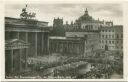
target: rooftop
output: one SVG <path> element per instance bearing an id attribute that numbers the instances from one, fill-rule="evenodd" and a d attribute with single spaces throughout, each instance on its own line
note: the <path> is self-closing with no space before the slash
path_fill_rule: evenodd
<path id="1" fill-rule="evenodd" d="M 44 23 L 49 23 L 45 21 L 40 21 L 31 19 L 26 19 L 26 21 L 36 21 Z M 9 17 L 5 17 L 5 19 L 9 19 L 16 20 L 23 20 L 20 18 L 15 18 Z"/>
<path id="2" fill-rule="evenodd" d="M 5 49 L 8 50 L 15 49 L 28 48 L 29 44 L 30 43 L 27 43 L 21 40 L 17 39 L 9 39 L 11 40 L 6 40 L 5 43 Z"/>
<path id="3" fill-rule="evenodd" d="M 74 41 L 82 41 L 84 39 L 79 37 L 75 36 L 77 37 L 48 37 L 52 40 L 61 40 Z"/>

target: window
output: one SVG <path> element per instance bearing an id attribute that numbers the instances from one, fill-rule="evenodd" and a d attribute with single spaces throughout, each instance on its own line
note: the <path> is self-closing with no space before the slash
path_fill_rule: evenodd
<path id="1" fill-rule="evenodd" d="M 111 44 L 111 41 L 109 41 L 109 44 Z"/>
<path id="2" fill-rule="evenodd" d="M 103 43 L 104 43 L 103 39 L 102 42 Z"/>
<path id="3" fill-rule="evenodd" d="M 120 43 L 123 43 L 122 39 Z"/>
<path id="4" fill-rule="evenodd" d="M 101 31 L 104 32 L 104 30 Z"/>
<path id="5" fill-rule="evenodd" d="M 112 35 L 112 38 L 114 38 L 114 35 Z"/>
<path id="6" fill-rule="evenodd" d="M 86 27 L 88 31 L 88 26 L 86 26 Z"/>
<path id="7" fill-rule="evenodd" d="M 111 38 L 111 35 L 109 35 L 109 38 Z"/>
<path id="8" fill-rule="evenodd" d="M 102 35 L 102 38 L 104 38 L 104 35 Z"/>
<path id="9" fill-rule="evenodd" d="M 119 38 L 119 35 L 117 33 L 117 38 Z"/>
<path id="10" fill-rule="evenodd" d="M 119 42 L 120 41 L 117 41 L 117 45 Z"/>
<path id="11" fill-rule="evenodd" d="M 106 37 L 107 38 L 108 38 L 107 34 Z"/>
<path id="12" fill-rule="evenodd" d="M 121 38 L 123 38 L 123 34 L 121 34 Z"/>
<path id="13" fill-rule="evenodd" d="M 123 49 L 123 45 L 121 48 Z"/>
<path id="14" fill-rule="evenodd" d="M 93 25 L 91 25 L 91 30 L 93 30 Z"/>
<path id="15" fill-rule="evenodd" d="M 108 31 L 111 32 L 111 30 Z"/>
<path id="16" fill-rule="evenodd" d="M 107 41 L 106 39 L 106 43 L 107 45 Z"/>
<path id="17" fill-rule="evenodd" d="M 89 30 L 91 30 L 91 27 L 89 25 Z"/>
<path id="18" fill-rule="evenodd" d="M 111 42 L 114 44 L 114 41 Z"/>

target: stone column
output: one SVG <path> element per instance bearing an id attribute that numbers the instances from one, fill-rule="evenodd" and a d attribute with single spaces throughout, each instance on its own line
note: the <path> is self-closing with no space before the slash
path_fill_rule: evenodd
<path id="1" fill-rule="evenodd" d="M 68 53 L 68 43 L 67 45 L 68 41 L 67 40 L 65 44 L 66 46 L 66 53 Z"/>
<path id="2" fill-rule="evenodd" d="M 58 41 L 56 44 L 56 52 L 58 52 Z"/>
<path id="3" fill-rule="evenodd" d="M 80 45 L 80 51 L 83 56 L 83 48 L 81 43 Z"/>
<path id="4" fill-rule="evenodd" d="M 57 41 L 55 44 L 55 53 L 57 53 Z"/>
<path id="5" fill-rule="evenodd" d="M 69 53 L 71 53 L 71 51 L 70 48 L 71 50 L 70 45 L 71 43 L 69 41 L 68 46 Z"/>
<path id="6" fill-rule="evenodd" d="M 22 67 L 21 59 L 23 58 L 21 58 L 22 56 L 22 49 L 19 49 L 19 70 L 21 73 Z"/>
<path id="7" fill-rule="evenodd" d="M 26 48 L 25 57 L 25 69 L 27 69 L 27 62 L 28 52 L 28 48 Z M 27 44 L 28 42 L 28 34 L 27 31 L 25 37 L 27 38 L 25 39 Z"/>
<path id="8" fill-rule="evenodd" d="M 72 42 L 70 42 L 70 52 L 72 55 Z"/>
<path id="9" fill-rule="evenodd" d="M 35 34 L 35 56 L 37 56 L 37 31 Z"/>
<path id="10" fill-rule="evenodd" d="M 13 72 L 13 48 L 11 51 L 11 72 Z"/>
<path id="11" fill-rule="evenodd" d="M 17 32 L 17 39 L 19 39 L 19 32 Z"/>
<path id="12" fill-rule="evenodd" d="M 44 33 L 42 33 L 42 42 L 41 40 L 42 44 L 42 54 L 44 54 Z"/>
<path id="13" fill-rule="evenodd" d="M 68 45 L 68 41 L 67 40 L 66 47 L 67 53 L 69 53 Z"/>
<path id="14" fill-rule="evenodd" d="M 49 32 L 47 36 L 48 40 L 47 38 L 48 42 L 47 45 L 48 43 L 47 47 L 47 51 L 49 55 Z"/>
<path id="15" fill-rule="evenodd" d="M 61 52 L 63 53 L 64 51 L 63 41 L 61 44 L 61 50 L 62 48 Z"/>

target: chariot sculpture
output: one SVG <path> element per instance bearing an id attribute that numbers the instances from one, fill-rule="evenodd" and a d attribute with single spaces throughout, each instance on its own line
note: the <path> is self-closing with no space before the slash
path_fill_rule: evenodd
<path id="1" fill-rule="evenodd" d="M 32 12 L 28 13 L 27 10 L 27 4 L 26 7 L 22 9 L 22 13 L 20 15 L 21 20 L 22 19 L 27 19 L 25 20 L 30 19 L 34 19 L 36 15 L 36 13 Z"/>

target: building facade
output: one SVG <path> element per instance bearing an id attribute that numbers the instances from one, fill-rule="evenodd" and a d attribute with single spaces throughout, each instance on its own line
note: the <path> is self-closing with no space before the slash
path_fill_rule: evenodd
<path id="1" fill-rule="evenodd" d="M 84 51 L 83 55 L 85 56 L 89 55 L 93 55 L 95 51 L 99 50 L 100 48 L 99 47 L 99 43 L 100 37 L 99 36 L 99 32 L 66 32 L 66 37 L 70 38 L 74 37 L 85 38 L 84 45 Z"/>
<path id="2" fill-rule="evenodd" d="M 49 41 L 48 36 L 49 38 L 49 33 L 48 22 L 41 21 L 35 20 L 37 19 L 32 19 L 28 16 L 27 12 L 26 9 L 22 9 L 22 14 L 25 13 L 27 17 L 17 18 L 5 17 L 5 43 L 6 41 L 5 48 L 5 54 L 6 66 L 5 64 L 6 71 L 5 69 L 7 76 L 10 73 L 17 73 L 18 71 L 23 72 L 21 71 L 25 71 L 21 69 L 25 67 L 27 67 L 27 62 L 26 62 L 28 57 L 32 57 L 41 56 L 49 53 Z"/>
<path id="3" fill-rule="evenodd" d="M 103 27 L 101 28 L 100 37 L 101 41 L 100 39 L 100 48 L 106 50 L 107 50 L 122 51 L 123 49 L 123 26 L 121 25 L 115 25 L 111 27 Z"/>
<path id="4" fill-rule="evenodd" d="M 50 53 L 55 53 L 68 54 L 72 55 L 73 53 L 73 55 L 77 54 L 78 55 L 82 55 L 84 52 L 85 39 L 83 38 L 71 37 L 73 38 L 61 37 L 50 37 L 49 43 L 50 41 L 49 45 L 50 43 Z"/>
<path id="5" fill-rule="evenodd" d="M 107 21 L 101 20 L 103 21 L 99 20 L 99 17 L 97 20 L 93 18 L 93 17 L 89 15 L 87 8 L 83 15 L 78 18 L 78 19 L 74 21 L 74 24 L 72 20 L 71 25 L 70 23 L 69 25 L 67 20 L 65 25 L 64 26 L 64 27 L 66 30 L 67 31 L 78 31 L 85 32 L 88 31 L 86 32 L 99 31 L 100 29 L 100 28 L 105 26 L 108 27 L 113 26 L 113 22 L 111 21 Z"/>
<path id="6" fill-rule="evenodd" d="M 10 40 L 6 40 L 5 45 L 5 51 L 6 49 L 5 54 L 5 74 L 8 75 L 11 73 L 13 73 L 16 72 L 14 73 L 20 72 L 25 69 L 27 68 L 27 49 L 29 48 L 29 44 L 23 41 L 16 39 L 12 39 Z"/>
<path id="7" fill-rule="evenodd" d="M 84 37 L 84 41 L 82 42 L 81 43 L 83 47 L 81 51 L 83 55 L 90 55 L 94 54 L 94 52 L 100 49 L 100 37 L 101 39 L 100 35 L 101 31 L 100 33 L 102 27 L 111 27 L 113 26 L 113 22 L 112 21 L 108 21 L 106 22 L 103 20 L 104 21 L 96 20 L 90 16 L 87 9 L 86 10 L 84 13 L 84 15 L 80 16 L 73 24 L 73 20 L 70 25 L 69 23 L 68 25 L 68 21 L 66 21 L 66 23 L 67 24 L 63 25 L 63 27 L 65 30 L 65 38 L 61 38 L 57 37 L 53 39 L 54 38 L 50 38 L 50 49 L 53 53 L 54 51 L 57 52 L 61 51 L 66 52 L 70 52 L 70 49 L 73 53 L 72 48 L 73 47 L 71 46 L 74 45 L 73 49 L 75 52 L 75 53 L 79 54 L 79 51 L 81 50 L 74 50 L 78 48 L 77 47 L 80 49 L 79 46 L 81 44 L 78 44 L 78 46 L 75 47 L 76 44 L 75 41 L 76 40 L 76 42 L 80 42 L 81 41 L 77 40 L 79 37 L 79 39 L 83 39 Z M 54 19 L 53 29 L 56 26 L 62 26 L 62 24 L 64 24 L 59 21 L 58 23 L 60 24 L 54 23 L 58 20 L 60 20 L 58 17 L 58 19 Z M 62 45 L 66 46 L 68 47 L 60 47 Z M 73 40 L 72 43 L 70 43 L 71 41 L 72 40 Z M 63 30 L 62 28 L 61 30 Z M 72 45 L 69 45 L 71 44 L 72 44 Z M 58 45 L 59 47 L 57 47 Z"/>
<path id="8" fill-rule="evenodd" d="M 83 52 L 85 52 L 82 54 L 86 55 L 93 54 L 95 53 L 92 53 L 98 50 L 122 50 L 123 48 L 123 29 L 122 27 L 124 26 L 118 25 L 113 25 L 113 22 L 111 21 L 106 21 L 102 20 L 102 21 L 98 19 L 96 20 L 90 16 L 87 9 L 86 10 L 84 13 L 84 15 L 80 16 L 73 24 L 73 20 L 70 25 L 67 20 L 66 22 L 67 23 L 63 25 L 65 30 L 65 36 L 66 38 L 64 39 L 54 39 L 54 44 L 58 44 L 62 42 L 60 41 L 63 40 L 63 44 L 65 41 L 65 43 L 69 41 L 68 40 L 67 38 L 74 38 L 75 41 L 75 39 L 78 40 L 75 38 L 85 38 L 86 36 L 86 40 L 82 43 L 84 43 L 84 48 Z M 55 51 L 59 49 L 61 48 L 55 47 L 54 46 Z M 67 50 L 69 50 L 68 48 Z"/>

